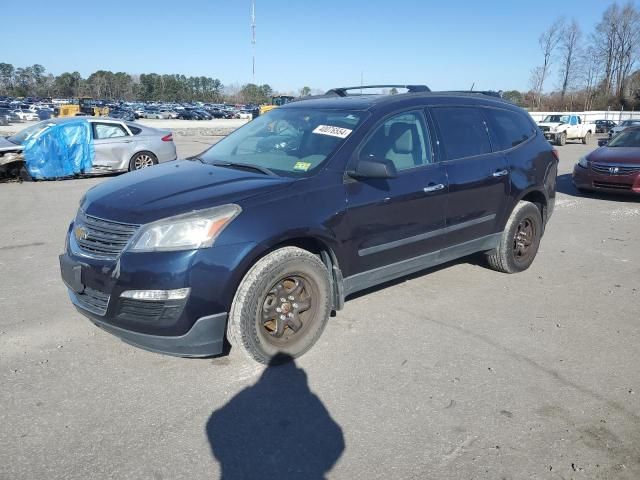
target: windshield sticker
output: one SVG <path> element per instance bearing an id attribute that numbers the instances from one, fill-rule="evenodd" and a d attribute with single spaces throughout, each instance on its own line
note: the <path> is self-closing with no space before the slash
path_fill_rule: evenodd
<path id="1" fill-rule="evenodd" d="M 300 161 L 293 166 L 294 170 L 308 171 L 312 164 L 308 162 L 304 162 Z"/>
<path id="2" fill-rule="evenodd" d="M 334 126 L 324 125 L 318 125 L 313 131 L 313 133 L 332 136 L 340 138 L 346 138 L 353 130 Z"/>

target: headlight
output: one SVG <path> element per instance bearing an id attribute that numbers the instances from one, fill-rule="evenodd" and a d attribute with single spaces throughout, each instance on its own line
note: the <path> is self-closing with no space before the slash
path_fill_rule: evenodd
<path id="1" fill-rule="evenodd" d="M 186 250 L 210 247 L 228 224 L 242 211 L 241 207 L 235 204 L 226 205 L 198 211 L 165 219 L 143 226 L 132 245 L 131 250 L 136 252 Z"/>
<path id="2" fill-rule="evenodd" d="M 581 167 L 586 169 L 587 167 L 588 169 L 588 162 L 586 156 L 584 156 L 579 159 L 578 164 Z"/>

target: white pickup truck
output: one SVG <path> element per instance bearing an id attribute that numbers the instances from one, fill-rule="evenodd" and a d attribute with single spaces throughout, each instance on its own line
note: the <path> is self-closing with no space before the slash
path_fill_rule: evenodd
<path id="1" fill-rule="evenodd" d="M 583 123 L 581 117 L 575 114 L 552 114 L 545 117 L 538 125 L 547 140 L 561 146 L 565 145 L 567 140 L 581 140 L 583 144 L 587 144 L 592 136 L 596 131 L 596 125 L 592 123 Z"/>

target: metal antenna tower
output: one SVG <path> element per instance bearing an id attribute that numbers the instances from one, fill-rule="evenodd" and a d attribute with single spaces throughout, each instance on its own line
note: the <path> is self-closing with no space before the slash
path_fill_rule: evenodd
<path id="1" fill-rule="evenodd" d="M 256 28 L 255 17 L 255 0 L 251 0 L 251 31 L 252 37 L 251 41 L 252 45 L 252 80 L 255 84 L 255 51 L 256 37 L 255 32 Z"/>

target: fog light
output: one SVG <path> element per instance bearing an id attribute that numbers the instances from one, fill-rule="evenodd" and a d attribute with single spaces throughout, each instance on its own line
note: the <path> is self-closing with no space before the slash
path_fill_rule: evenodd
<path id="1" fill-rule="evenodd" d="M 122 298 L 127 298 L 139 300 L 154 301 L 179 300 L 185 299 L 190 294 L 190 288 L 180 288 L 182 289 L 166 290 L 131 290 L 123 292 L 120 296 Z"/>

